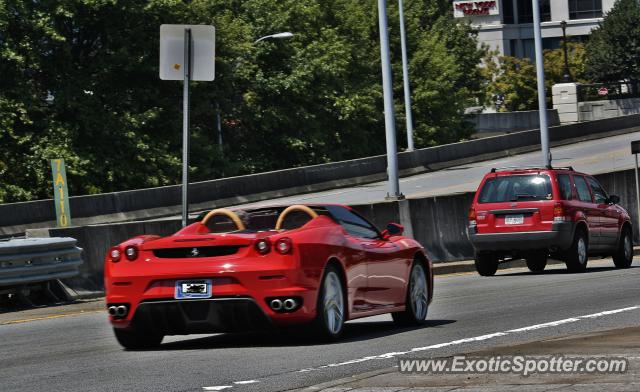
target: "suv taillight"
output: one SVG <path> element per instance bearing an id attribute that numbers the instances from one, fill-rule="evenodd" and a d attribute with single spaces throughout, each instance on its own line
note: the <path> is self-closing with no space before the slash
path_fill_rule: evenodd
<path id="1" fill-rule="evenodd" d="M 553 214 L 553 218 L 554 222 L 561 222 L 570 221 L 570 217 L 565 215 L 565 211 L 561 202 L 556 202 L 554 206 Z"/>
<path id="2" fill-rule="evenodd" d="M 468 215 L 469 222 L 469 226 L 471 227 L 473 226 L 474 228 L 477 224 L 477 216 L 476 211 L 474 207 L 471 207 L 469 211 L 469 217 Z"/>

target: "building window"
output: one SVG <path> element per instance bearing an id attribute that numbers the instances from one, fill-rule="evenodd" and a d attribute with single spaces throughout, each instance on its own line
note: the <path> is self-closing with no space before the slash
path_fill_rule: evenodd
<path id="1" fill-rule="evenodd" d="M 507 0 L 502 2 L 503 8 L 502 12 L 503 14 L 503 23 L 506 24 L 514 24 L 515 22 L 513 3 L 513 1 L 511 0 Z"/>
<path id="2" fill-rule="evenodd" d="M 518 23 L 533 23 L 533 19 L 532 0 L 518 0 Z M 540 0 L 540 12 L 541 22 L 546 22 L 551 21 L 550 0 Z"/>
<path id="3" fill-rule="evenodd" d="M 507 55 L 514 57 L 518 57 L 518 48 L 517 50 L 518 40 L 516 39 L 511 39 L 509 42 L 510 53 Z"/>
<path id="4" fill-rule="evenodd" d="M 597 18 L 602 17 L 602 0 L 569 0 L 569 13 L 570 19 L 584 19 Z"/>

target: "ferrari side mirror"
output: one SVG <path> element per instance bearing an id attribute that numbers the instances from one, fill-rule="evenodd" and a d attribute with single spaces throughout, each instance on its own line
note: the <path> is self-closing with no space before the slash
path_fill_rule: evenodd
<path id="1" fill-rule="evenodd" d="M 404 231 L 404 227 L 401 225 L 397 223 L 389 223 L 386 228 L 385 232 L 386 232 L 388 236 L 397 236 L 402 235 Z"/>

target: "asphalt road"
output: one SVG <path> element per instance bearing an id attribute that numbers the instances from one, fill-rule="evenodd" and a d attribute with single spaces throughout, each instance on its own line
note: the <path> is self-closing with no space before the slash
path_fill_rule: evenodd
<path id="1" fill-rule="evenodd" d="M 539 165 L 541 160 L 541 152 L 532 152 L 499 159 L 481 162 L 408 177 L 400 179 L 400 190 L 407 198 L 416 198 L 465 192 L 474 192 L 483 176 L 493 167 L 515 167 Z M 606 138 L 571 144 L 552 148 L 553 164 L 557 166 L 573 166 L 576 170 L 591 174 L 604 173 L 634 168 L 634 159 L 630 151 L 631 141 L 640 139 L 640 131 Z M 382 201 L 388 192 L 387 182 L 378 182 L 365 185 L 275 199 L 242 205 L 247 206 L 260 206 L 278 204 L 288 205 L 298 203 L 335 203 L 355 205 Z"/>
<path id="2" fill-rule="evenodd" d="M 125 351 L 116 343 L 104 312 L 43 319 L 0 325 L 0 387 L 2 391 L 192 391 L 216 390 L 237 391 L 277 391 L 304 387 L 367 371 L 395 366 L 399 354 L 422 357 L 446 355 L 576 333 L 637 325 L 640 321 L 640 269 L 637 262 L 634 268 L 623 270 L 613 269 L 611 260 L 591 261 L 589 272 L 573 275 L 556 266 L 538 276 L 521 270 L 500 271 L 496 277 L 482 278 L 473 273 L 436 278 L 435 300 L 430 309 L 427 326 L 414 329 L 395 328 L 387 315 L 348 323 L 343 341 L 332 344 L 318 344 L 291 333 L 275 334 L 234 334 L 167 338 L 159 350 L 139 352 Z"/>

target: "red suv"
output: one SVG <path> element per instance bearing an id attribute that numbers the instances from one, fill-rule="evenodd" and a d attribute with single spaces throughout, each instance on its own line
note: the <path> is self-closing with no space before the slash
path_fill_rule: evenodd
<path id="1" fill-rule="evenodd" d="M 524 258 L 529 269 L 535 272 L 541 271 L 546 267 L 548 257 L 565 261 L 568 270 L 578 272 L 586 269 L 588 256 L 595 255 L 612 256 L 616 267 L 625 269 L 631 265 L 633 256 L 632 227 L 628 212 L 618 205 L 619 197 L 614 195 L 609 196 L 595 178 L 569 168 L 530 168 L 501 170 L 493 169 L 483 179 L 475 195 L 469 214 L 469 237 L 476 251 L 475 264 L 479 274 L 485 276 L 495 275 L 500 260 Z"/>

